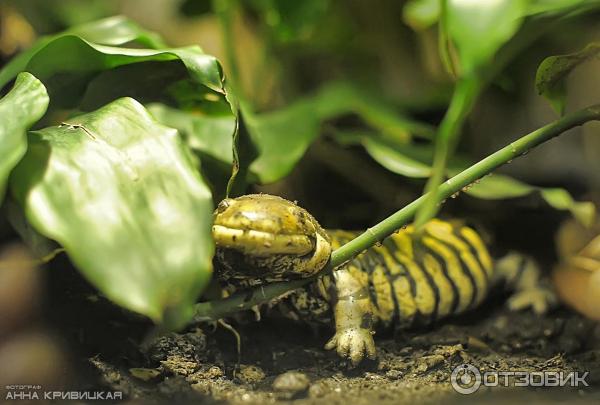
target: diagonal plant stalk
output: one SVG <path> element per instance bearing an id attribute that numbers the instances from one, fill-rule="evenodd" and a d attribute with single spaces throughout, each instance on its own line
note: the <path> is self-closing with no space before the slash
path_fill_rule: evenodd
<path id="1" fill-rule="evenodd" d="M 231 313 L 242 310 L 246 310 L 275 298 L 289 291 L 294 290 L 350 260 L 407 224 L 430 195 L 425 194 L 352 240 L 334 251 L 328 265 L 316 275 L 310 278 L 288 282 L 279 282 L 236 294 L 224 299 L 196 304 L 194 321 L 216 320 Z M 492 154 L 441 184 L 435 192 L 437 200 L 442 201 L 515 158 L 526 153 L 535 147 L 555 137 L 572 128 L 583 124 L 589 121 L 600 121 L 600 103 L 569 114 L 524 136 Z"/>
<path id="2" fill-rule="evenodd" d="M 432 217 L 436 215 L 440 200 L 429 192 L 437 188 L 443 181 L 448 160 L 453 153 L 454 149 L 460 138 L 459 132 L 481 93 L 489 84 L 505 67 L 508 63 L 546 33 L 556 31 L 557 27 L 566 19 L 576 17 L 578 12 L 550 16 L 534 17 L 521 27 L 519 33 L 500 49 L 493 62 L 486 65 L 485 68 L 458 80 L 446 113 L 438 129 L 434 151 L 433 168 L 433 173 L 426 185 L 424 194 L 430 195 L 416 213 L 415 224 L 418 229 Z M 445 56 L 451 71 L 453 70 L 446 52 L 441 47 L 440 55 Z M 595 10 L 598 6 L 590 6 L 590 10 Z M 440 33 L 444 32 L 440 27 Z M 575 11 L 578 6 L 574 6 Z"/>
<path id="3" fill-rule="evenodd" d="M 426 185 L 424 195 L 430 195 L 424 201 L 421 207 L 416 214 L 415 223 L 416 228 L 419 229 L 430 219 L 435 216 L 438 209 L 439 199 L 430 193 L 441 185 L 445 176 L 448 161 L 453 153 L 459 138 L 460 131 L 468 115 L 471 111 L 483 87 L 483 83 L 478 76 L 474 76 L 461 79 L 458 81 L 449 106 L 437 132 L 434 150 L 434 155 L 432 169 L 432 174 Z"/>

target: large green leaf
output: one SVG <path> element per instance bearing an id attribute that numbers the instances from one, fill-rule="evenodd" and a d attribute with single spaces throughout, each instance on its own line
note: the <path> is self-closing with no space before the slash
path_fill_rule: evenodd
<path id="1" fill-rule="evenodd" d="M 538 68 L 536 75 L 536 88 L 539 94 L 547 98 L 556 111 L 562 115 L 564 111 L 566 98 L 565 80 L 569 73 L 578 66 L 583 63 L 592 59 L 600 57 L 600 43 L 593 43 L 588 45 L 583 49 L 575 53 L 548 57 L 542 61 Z"/>
<path id="2" fill-rule="evenodd" d="M 260 183 L 268 183 L 276 181 L 289 173 L 300 159 L 308 147 L 319 134 L 320 118 L 316 114 L 313 103 L 303 100 L 281 110 L 257 115 L 250 113 L 245 113 L 243 106 L 241 111 L 244 116 L 252 141 L 258 152 L 258 156 L 250 165 L 249 170 L 257 175 Z"/>
<path id="3" fill-rule="evenodd" d="M 196 97 L 198 102 L 223 103 L 224 95 L 220 66 L 214 57 L 204 54 L 200 48 L 196 46 L 161 50 L 121 48 L 94 44 L 74 35 L 65 35 L 52 40 L 33 54 L 23 69 L 32 73 L 46 85 L 54 108 L 76 108 L 82 100 L 86 100 L 86 107 L 103 105 L 110 97 L 127 92 L 131 95 L 137 96 L 136 91 L 144 95 L 148 90 L 152 94 L 159 90 L 159 94 L 176 102 L 186 102 L 185 97 Z M 129 82 L 128 69 L 140 68 L 135 71 L 137 76 L 145 79 L 144 85 L 132 89 Z M 6 74 L 11 71 L 8 65 L 4 70 L 0 71 L 0 87 L 13 77 Z M 125 73 L 121 80 L 115 80 L 115 76 L 107 74 L 119 69 Z M 94 85 L 90 85 L 91 80 L 99 80 Z M 141 61 L 147 63 L 140 66 Z M 85 93 L 90 91 L 93 96 Z"/>
<path id="4" fill-rule="evenodd" d="M 42 234 L 59 242 L 82 273 L 106 296 L 121 306 L 148 316 L 157 322 L 167 322 L 169 326 L 180 326 L 189 319 L 196 298 L 210 279 L 213 248 L 211 237 L 212 205 L 210 192 L 195 170 L 175 130 L 158 124 L 138 101 L 124 97 L 96 111 L 70 120 L 71 125 L 52 127 L 30 133 L 28 151 L 11 176 L 11 188 L 31 224 Z"/>
<path id="5" fill-rule="evenodd" d="M 106 45 L 116 46 L 134 42 L 146 47 L 158 49 L 166 46 L 164 40 L 156 33 L 143 28 L 133 21 L 123 16 L 114 16 L 75 26 L 68 29 L 62 34 L 69 34 L 79 36 L 91 42 Z"/>
<path id="6" fill-rule="evenodd" d="M 152 47 L 162 47 L 162 41 L 123 17 L 114 17 L 73 28 L 62 33 L 41 39 L 31 49 L 17 57 L 0 72 L 0 87 L 12 79 L 19 71 L 26 70 L 37 76 L 47 88 L 51 101 L 49 112 L 42 123 L 47 125 L 59 122 L 73 110 L 92 111 L 118 98 L 129 96 L 145 104 L 159 102 L 184 110 L 192 116 L 197 115 L 233 120 L 234 116 L 225 93 L 224 78 L 218 61 L 195 46 L 171 49 L 135 49 L 107 45 L 123 45 L 133 42 Z M 189 139 L 193 141 L 201 138 L 202 144 L 212 151 L 221 150 L 226 141 L 217 134 L 208 134 L 196 131 Z M 198 130 L 208 129 L 199 127 L 194 119 L 193 126 Z M 229 151 L 221 160 L 228 160 Z"/>
<path id="7" fill-rule="evenodd" d="M 224 177 L 231 172 L 232 136 L 235 126 L 235 116 L 225 90 L 224 78 L 218 61 L 195 46 L 170 49 L 165 47 L 160 38 L 122 17 L 114 17 L 73 28 L 59 34 L 41 39 L 31 49 L 17 57 L 0 72 L 0 87 L 12 79 L 16 72 L 24 70 L 34 73 L 46 86 L 51 100 L 47 114 L 37 126 L 45 126 L 68 121 L 68 116 L 81 111 L 93 111 L 121 97 L 132 97 L 144 104 L 159 106 L 154 112 L 156 117 L 165 124 L 180 130 L 190 147 L 202 154 L 204 176 L 218 188 Z M 131 43 L 161 50 L 119 47 L 115 45 L 126 46 Z M 211 165 L 217 170 L 208 170 Z"/>
<path id="8" fill-rule="evenodd" d="M 42 83 L 29 73 L 20 73 L 12 90 L 0 100 L 0 203 L 2 202 L 8 177 L 11 171 L 23 156 L 27 148 L 26 130 L 42 117 L 46 110 L 49 100 L 46 90 Z"/>
<path id="9" fill-rule="evenodd" d="M 233 163 L 233 149 L 234 137 L 237 133 L 237 121 L 230 108 L 221 113 L 206 114 L 201 111 L 176 109 L 161 103 L 151 103 L 147 107 L 151 114 L 160 122 L 179 131 L 187 145 L 194 151 L 198 158 L 197 163 L 202 173 L 203 178 L 207 181 L 216 200 L 220 200 L 228 195 L 226 189 L 232 175 L 232 169 L 239 167 L 239 163 Z M 244 189 L 246 184 L 240 184 L 240 189 Z"/>
<path id="10" fill-rule="evenodd" d="M 516 33 L 521 24 L 522 18 L 526 13 L 528 0 L 499 0 L 489 1 L 467 0 L 441 0 L 445 2 L 445 7 L 442 16 L 447 34 L 457 49 L 461 67 L 461 75 L 468 75 L 481 68 L 491 61 L 496 52 Z"/>
<path id="11" fill-rule="evenodd" d="M 38 40 L 31 48 L 12 59 L 0 72 L 0 88 L 13 78 L 20 72 L 26 70 L 28 64 L 31 58 L 48 44 L 62 36 L 69 35 L 73 35 L 78 36 L 88 41 L 98 44 L 116 46 L 132 42 L 135 42 L 150 48 L 161 48 L 165 46 L 161 38 L 156 34 L 146 30 L 130 20 L 122 16 L 116 16 L 76 26 L 58 34 L 44 37 Z M 58 59 L 63 59 L 65 55 L 54 55 Z"/>
<path id="12" fill-rule="evenodd" d="M 160 122 L 170 127 L 176 128 L 185 138 L 187 143 L 192 149 L 206 154 L 224 163 L 231 164 L 232 160 L 232 141 L 234 132 L 236 129 L 236 120 L 230 110 L 226 113 L 209 115 L 176 109 L 160 103 L 154 103 L 147 106 L 151 114 Z"/>

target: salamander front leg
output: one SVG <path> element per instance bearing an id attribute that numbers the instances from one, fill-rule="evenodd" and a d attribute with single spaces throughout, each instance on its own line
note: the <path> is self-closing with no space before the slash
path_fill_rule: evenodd
<path id="1" fill-rule="evenodd" d="M 335 348 L 339 356 L 349 359 L 354 367 L 358 365 L 365 356 L 374 359 L 376 355 L 376 350 L 373 338 L 373 316 L 369 294 L 365 287 L 346 269 L 338 269 L 332 273 L 335 281 L 333 298 L 336 333 L 325 346 L 325 349 L 330 350 Z"/>

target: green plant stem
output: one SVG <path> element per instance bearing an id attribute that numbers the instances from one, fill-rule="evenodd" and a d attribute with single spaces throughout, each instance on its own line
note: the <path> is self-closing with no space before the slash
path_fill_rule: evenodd
<path id="1" fill-rule="evenodd" d="M 331 270 L 345 263 L 402 227 L 412 219 L 429 195 L 425 194 L 411 203 L 376 225 L 368 229 L 362 234 L 333 252 L 329 264 L 318 274 L 310 278 L 288 282 L 276 283 L 257 288 L 251 291 L 235 294 L 225 299 L 197 304 L 195 314 L 195 321 L 216 320 L 230 313 L 251 308 L 275 298 L 289 291 L 296 289 Z M 558 120 L 532 132 L 492 154 L 441 184 L 435 191 L 436 201 L 442 201 L 457 192 L 481 178 L 504 164 L 572 128 L 594 120 L 600 121 L 600 103 L 564 116 Z"/>
<path id="2" fill-rule="evenodd" d="M 475 74 L 460 79 L 457 83 L 448 109 L 441 123 L 436 136 L 432 176 L 428 181 L 425 189 L 425 193 L 435 189 L 442 183 L 448 159 L 452 155 L 454 147 L 459 137 L 459 132 L 479 95 L 487 86 L 505 67 L 517 55 L 547 32 L 552 32 L 564 20 L 564 16 L 558 15 L 549 17 L 531 18 L 525 23 L 518 34 L 501 49 L 496 56 L 493 63 L 489 63 Z M 439 200 L 432 194 L 416 215 L 415 226 L 419 228 L 432 217 L 436 214 Z M 440 54 L 448 70 L 452 75 L 456 75 L 448 48 L 447 38 L 444 34 L 444 28 L 440 25 Z M 444 24 L 444 18 L 440 18 L 440 24 Z M 445 1 L 441 4 L 445 8 Z M 442 13 L 446 12 L 443 7 Z"/>
<path id="3" fill-rule="evenodd" d="M 236 0 L 213 0 L 212 6 L 215 13 L 218 17 L 221 27 L 221 33 L 225 55 L 225 59 L 228 65 L 228 69 L 229 71 L 227 76 L 231 82 L 230 86 L 236 90 L 236 95 L 238 95 L 240 88 L 239 79 L 240 81 L 239 71 L 235 49 L 233 35 L 233 16 L 236 5 Z"/>
<path id="4" fill-rule="evenodd" d="M 472 109 L 475 102 L 482 88 L 483 83 L 478 76 L 475 75 L 463 78 L 458 81 L 448 109 L 441 123 L 437 133 L 433 160 L 432 175 L 426 184 L 424 195 L 428 195 L 423 204 L 416 215 L 415 225 L 417 230 L 436 214 L 439 200 L 435 194 L 430 192 L 439 187 L 444 178 L 449 157 L 451 156 L 455 148 L 458 136 L 466 118 Z"/>

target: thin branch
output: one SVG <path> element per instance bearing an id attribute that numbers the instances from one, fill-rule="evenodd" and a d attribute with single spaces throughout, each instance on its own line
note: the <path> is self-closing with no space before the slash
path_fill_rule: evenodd
<path id="1" fill-rule="evenodd" d="M 329 263 L 321 272 L 310 278 L 288 282 L 283 282 L 266 285 L 250 291 L 235 294 L 225 299 L 196 304 L 194 321 L 215 320 L 234 312 L 242 310 L 246 310 L 271 300 L 291 290 L 296 289 L 331 270 L 343 264 L 390 235 L 410 221 L 429 195 L 425 194 L 378 224 L 370 228 L 362 234 L 333 252 Z M 492 154 L 441 184 L 436 191 L 436 197 L 442 201 L 508 162 L 528 152 L 535 147 L 555 137 L 572 128 L 583 124 L 589 121 L 600 120 L 600 104 L 598 104 L 569 114 L 523 137 Z"/>
<path id="2" fill-rule="evenodd" d="M 468 115 L 471 111 L 483 87 L 483 83 L 478 76 L 473 76 L 460 79 L 457 83 L 449 106 L 436 134 L 436 141 L 434 147 L 434 153 L 432 169 L 432 174 L 427 182 L 424 194 L 429 196 L 424 202 L 416 214 L 415 223 L 416 228 L 419 229 L 430 219 L 437 213 L 440 200 L 430 192 L 436 190 L 443 182 L 446 171 L 447 164 L 450 157 L 453 153 L 459 137 L 461 129 Z"/>
<path id="3" fill-rule="evenodd" d="M 493 62 L 486 65 L 484 69 L 471 76 L 458 79 L 447 111 L 438 129 L 434 151 L 433 168 L 432 175 L 426 185 L 425 194 L 437 188 L 443 181 L 448 161 L 460 137 L 459 132 L 480 94 L 511 60 L 547 32 L 552 32 L 565 18 L 574 17 L 577 13 L 566 16 L 562 14 L 531 18 L 527 20 L 518 33 L 506 44 L 500 49 Z M 418 211 L 415 220 L 415 226 L 419 228 L 432 217 L 436 215 L 440 201 L 433 194 L 429 197 Z M 445 55 L 442 49 L 440 55 Z M 445 21 L 442 17 L 440 24 Z M 444 32 L 440 26 L 440 33 Z M 440 37 L 440 41 L 444 38 Z"/>

